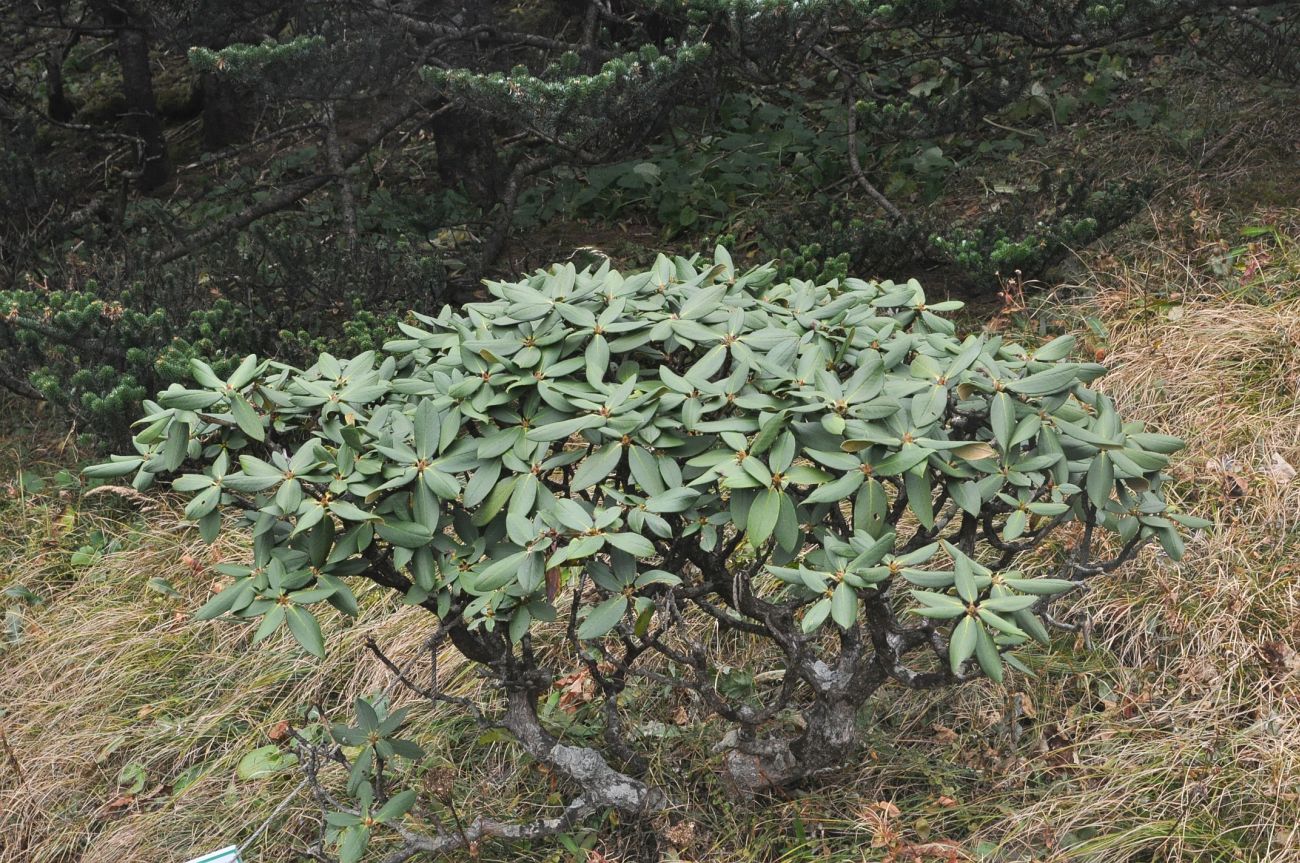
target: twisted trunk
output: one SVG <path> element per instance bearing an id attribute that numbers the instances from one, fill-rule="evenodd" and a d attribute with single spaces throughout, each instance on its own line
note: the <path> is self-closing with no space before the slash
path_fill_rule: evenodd
<path id="1" fill-rule="evenodd" d="M 535 695 L 523 689 L 515 688 L 508 693 L 508 707 L 503 723 L 514 735 L 523 748 L 534 758 L 573 781 L 581 790 L 580 802 L 591 811 L 609 806 L 627 814 L 643 815 L 665 810 L 669 800 L 663 792 L 611 767 L 596 749 L 563 744 L 543 728 L 537 716 Z"/>
<path id="2" fill-rule="evenodd" d="M 887 678 L 873 658 L 862 661 L 861 666 L 832 671 L 820 663 L 814 663 L 811 675 L 805 675 L 816 693 L 812 702 L 800 712 L 805 728 L 794 738 L 766 737 L 741 742 L 725 756 L 725 771 L 728 779 L 741 794 L 751 794 L 789 787 L 821 773 L 841 767 L 849 762 L 858 742 L 857 715 L 866 701 Z"/>

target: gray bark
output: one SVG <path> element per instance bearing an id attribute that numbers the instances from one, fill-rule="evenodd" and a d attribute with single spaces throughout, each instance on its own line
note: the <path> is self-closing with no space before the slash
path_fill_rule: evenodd
<path id="1" fill-rule="evenodd" d="M 887 678 L 872 659 L 864 660 L 862 667 L 832 671 L 824 666 L 810 669 L 818 682 L 812 685 L 817 696 L 801 713 L 804 729 L 794 738 L 766 737 L 741 742 L 725 756 L 725 768 L 728 779 L 741 794 L 751 794 L 790 786 L 819 774 L 842 766 L 848 762 L 858 742 L 857 715 L 868 698 Z"/>
<path id="2" fill-rule="evenodd" d="M 537 716 L 535 695 L 521 689 L 512 689 L 508 695 L 508 707 L 503 723 L 529 755 L 573 781 L 582 791 L 582 798 L 593 808 L 611 807 L 625 813 L 642 815 L 661 811 L 667 807 L 668 799 L 663 792 L 611 767 L 595 749 L 563 744 L 543 728 Z"/>

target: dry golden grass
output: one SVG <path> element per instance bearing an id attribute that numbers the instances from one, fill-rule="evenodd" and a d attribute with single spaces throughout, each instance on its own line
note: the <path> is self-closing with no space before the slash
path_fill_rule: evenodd
<path id="1" fill-rule="evenodd" d="M 1047 679 L 1026 691 L 1035 700 L 1041 751 L 1024 765 L 1027 783 L 1042 772 L 1051 789 L 982 833 L 1008 848 L 1033 849 L 1045 859 L 1150 860 L 1240 859 L 1286 861 L 1300 859 L 1300 664 L 1295 648 L 1300 630 L 1300 567 L 1295 562 L 1300 489 L 1292 467 L 1300 465 L 1300 258 L 1293 212 L 1253 214 L 1281 222 L 1278 236 L 1241 254 L 1237 266 L 1222 276 L 1222 243 L 1192 244 L 1183 251 L 1166 236 L 1117 258 L 1098 254 L 1087 280 L 1088 295 L 1048 307 L 1066 317 L 1093 316 L 1105 326 L 1108 375 L 1103 381 L 1126 415 L 1189 441 L 1178 461 L 1176 494 L 1185 508 L 1216 520 L 1216 526 L 1191 538 L 1184 563 L 1174 564 L 1154 550 L 1076 603 L 1074 613 L 1093 620 L 1092 643 L 1108 659 L 1073 682 Z M 1072 834 L 1073 846 L 1051 852 L 1050 841 Z"/>
<path id="2" fill-rule="evenodd" d="M 399 657 L 415 651 L 425 635 L 424 614 L 363 595 L 366 613 L 352 625 L 336 618 L 327 629 L 333 652 L 324 664 L 303 655 L 283 636 L 253 647 L 246 627 L 195 625 L 190 615 L 219 579 L 208 568 L 212 563 L 244 554 L 239 535 L 207 548 L 166 500 L 146 502 L 140 515 L 103 502 L 109 495 L 86 496 L 75 510 L 55 496 L 26 496 L 1 510 L 6 526 L 0 588 L 20 585 L 42 597 L 42 604 L 1 603 L 19 612 L 17 642 L 0 643 L 0 728 L 8 748 L 0 747 L 0 862 L 9 863 L 180 861 L 243 839 L 298 782 L 296 771 L 254 782 L 237 780 L 234 767 L 245 752 L 264 744 L 281 719 L 299 724 L 308 705 L 326 705 L 339 717 L 357 694 L 381 690 L 391 682 L 383 667 L 363 647 L 365 637 L 375 637 Z M 294 860 L 295 838 L 312 832 L 306 796 L 299 795 L 265 843 L 254 848 L 247 860 Z M 90 563 L 70 562 L 80 543 L 108 536 L 118 541 Z M 119 772 L 132 763 L 145 769 L 146 787 L 132 795 L 118 785 Z M 474 691 L 476 682 L 451 660 L 442 669 L 450 691 Z M 182 596 L 165 597 L 146 586 L 150 578 L 165 578 Z M 189 769 L 199 777 L 181 791 L 173 787 Z M 439 727 L 446 735 L 455 722 Z"/>

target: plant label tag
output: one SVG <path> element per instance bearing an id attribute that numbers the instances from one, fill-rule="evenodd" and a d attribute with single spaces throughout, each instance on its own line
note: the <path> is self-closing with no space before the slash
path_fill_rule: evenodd
<path id="1" fill-rule="evenodd" d="M 240 859 L 238 846 L 233 845 L 228 847 L 190 860 L 188 863 L 243 863 Z"/>

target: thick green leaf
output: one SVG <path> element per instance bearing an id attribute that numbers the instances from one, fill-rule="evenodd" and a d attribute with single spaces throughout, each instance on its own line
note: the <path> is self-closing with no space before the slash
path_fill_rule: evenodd
<path id="1" fill-rule="evenodd" d="M 910 443 L 905 443 L 900 450 L 889 455 L 874 465 L 873 474 L 884 476 L 891 476 L 901 474 L 910 470 L 926 460 L 934 452 L 926 448 Z"/>
<path id="2" fill-rule="evenodd" d="M 220 393 L 203 390 L 192 390 L 175 387 L 159 394 L 159 403 L 164 407 L 178 410 L 193 411 L 203 410 L 210 407 L 220 401 L 223 397 Z"/>
<path id="3" fill-rule="evenodd" d="M 750 509 L 746 524 L 746 531 L 751 545 L 758 547 L 765 543 L 775 529 L 780 513 L 783 493 L 774 489 L 768 489 L 757 497 Z"/>
<path id="4" fill-rule="evenodd" d="M 930 479 L 925 473 L 909 472 L 904 478 L 908 507 L 915 515 L 919 523 L 928 530 L 934 526 L 934 517 L 932 491 Z"/>
<path id="5" fill-rule="evenodd" d="M 258 441 L 262 441 L 266 438 L 262 420 L 257 412 L 242 395 L 232 394 L 229 398 L 230 411 L 240 429 L 251 438 Z"/>
<path id="6" fill-rule="evenodd" d="M 482 591 L 493 590 L 515 580 L 524 561 L 532 552 L 522 550 L 493 561 L 480 572 L 476 587 Z"/>
<path id="7" fill-rule="evenodd" d="M 1207 519 L 1188 515 L 1182 513 L 1168 512 L 1167 514 L 1169 518 L 1177 522 L 1190 529 L 1207 529 L 1214 526 L 1214 522 Z"/>
<path id="8" fill-rule="evenodd" d="M 802 535 L 799 512 L 795 505 L 793 498 L 788 494 L 781 493 L 780 510 L 774 532 L 775 539 L 780 548 L 792 553 L 798 550 Z"/>
<path id="9" fill-rule="evenodd" d="M 592 414 L 578 417 L 542 426 L 529 430 L 526 435 L 527 439 L 531 441 L 546 442 L 564 439 L 584 430 L 604 425 L 606 421 L 604 417 Z"/>
<path id="10" fill-rule="evenodd" d="M 976 601 L 978 592 L 971 565 L 969 559 L 964 555 L 958 554 L 954 558 L 953 582 L 959 597 L 966 603 L 972 603 Z"/>
<path id="11" fill-rule="evenodd" d="M 639 558 L 653 557 L 657 552 L 653 543 L 648 539 L 638 534 L 630 533 L 610 533 L 605 535 L 605 539 L 611 545 Z"/>
<path id="12" fill-rule="evenodd" d="M 947 487 L 951 498 L 963 511 L 972 515 L 978 515 L 982 507 L 982 502 L 977 484 L 973 482 L 953 480 L 949 482 Z"/>
<path id="13" fill-rule="evenodd" d="M 222 489 L 218 486 L 212 485 L 191 499 L 184 509 L 186 518 L 195 522 L 213 512 L 219 501 Z"/>
<path id="14" fill-rule="evenodd" d="M 911 413 L 914 427 L 923 428 L 937 421 L 946 411 L 948 396 L 947 388 L 940 384 L 936 384 L 912 398 Z"/>
<path id="15" fill-rule="evenodd" d="M 362 823 L 361 817 L 353 814 L 338 812 L 326 812 L 324 816 L 326 823 L 334 827 L 344 828 L 354 826 Z"/>
<path id="16" fill-rule="evenodd" d="M 347 521 L 360 522 L 379 520 L 380 517 L 372 513 L 368 512 L 345 500 L 334 500 L 329 503 L 330 512 Z"/>
<path id="17" fill-rule="evenodd" d="M 357 825 L 346 829 L 342 835 L 339 853 L 339 863 L 360 863 L 368 847 L 370 839 L 370 829 L 364 825 Z"/>
<path id="18" fill-rule="evenodd" d="M 82 470 L 83 475 L 92 478 L 113 478 L 122 476 L 136 471 L 144 461 L 140 458 L 123 458 L 119 460 L 115 457 L 110 462 L 89 466 Z"/>
<path id="19" fill-rule="evenodd" d="M 376 821 L 383 823 L 394 821 L 405 815 L 415 805 L 417 792 L 413 790 L 406 790 L 395 795 L 382 806 L 374 817 Z"/>
<path id="20" fill-rule="evenodd" d="M 254 380 L 264 366 L 258 362 L 256 355 L 247 355 L 225 383 L 234 390 L 242 389 Z"/>
<path id="21" fill-rule="evenodd" d="M 239 580 L 227 586 L 206 602 L 195 614 L 195 620 L 210 620 L 229 612 L 241 599 L 245 599 L 252 594 L 252 584 L 247 580 Z"/>
<path id="22" fill-rule="evenodd" d="M 1029 375 L 1016 381 L 1006 384 L 1006 390 L 1023 395 L 1039 396 L 1060 392 L 1070 387 L 1078 378 L 1079 370 L 1077 366 L 1064 365 Z"/>
<path id="23" fill-rule="evenodd" d="M 295 606 L 286 608 L 286 620 L 290 630 L 295 639 L 304 650 L 320 659 L 325 658 L 323 636 L 318 621 L 310 612 Z"/>
<path id="24" fill-rule="evenodd" d="M 976 657 L 982 671 L 990 678 L 996 682 L 1002 683 L 1004 677 L 1000 654 L 992 637 L 983 627 L 977 625 L 977 638 L 975 646 Z"/>
<path id="25" fill-rule="evenodd" d="M 1103 508 L 1113 492 L 1115 480 L 1113 466 L 1107 453 L 1103 451 L 1094 458 L 1087 472 L 1085 488 L 1089 499 L 1098 510 Z"/>
<path id="26" fill-rule="evenodd" d="M 620 463 L 623 449 L 620 443 L 614 442 L 606 445 L 597 450 L 580 463 L 570 484 L 571 490 L 575 492 L 587 489 L 603 481 L 611 475 Z"/>
<path id="27" fill-rule="evenodd" d="M 819 486 L 811 492 L 804 499 L 806 503 L 838 502 L 846 499 L 855 493 L 865 480 L 865 475 L 859 470 L 853 470 L 836 479 Z"/>
<path id="28" fill-rule="evenodd" d="M 208 364 L 197 358 L 192 358 L 189 363 L 192 377 L 203 387 L 211 389 L 223 389 L 226 383 L 219 378 Z"/>
<path id="29" fill-rule="evenodd" d="M 693 489 L 678 486 L 646 499 L 646 509 L 655 513 L 675 513 L 687 510 L 699 496 L 699 492 Z"/>
<path id="30" fill-rule="evenodd" d="M 1010 587 L 1023 593 L 1032 594 L 1041 596 L 1057 594 L 1077 587 L 1076 583 L 1063 579 L 1041 578 L 1027 579 L 1004 576 L 1004 582 Z"/>
<path id="31" fill-rule="evenodd" d="M 1186 447 L 1186 443 L 1181 439 L 1173 436 L 1153 433 L 1136 433 L 1128 435 L 1128 441 L 1150 452 L 1168 455 L 1175 453 Z"/>
<path id="32" fill-rule="evenodd" d="M 992 597 L 981 602 L 980 607 L 995 612 L 1011 612 L 1029 608 L 1037 602 L 1040 597 L 1036 595 L 1019 596 L 1011 595 Z"/>
<path id="33" fill-rule="evenodd" d="M 1009 513 L 1001 533 L 1002 539 L 1007 542 L 1011 542 L 1023 535 L 1027 526 L 1027 515 L 1025 511 L 1019 509 Z"/>
<path id="34" fill-rule="evenodd" d="M 966 614 L 954 628 L 950 641 L 949 648 L 950 667 L 953 674 L 960 674 L 964 663 L 971 657 L 975 650 L 980 627 L 974 617 Z"/>
<path id="35" fill-rule="evenodd" d="M 1014 403 L 1011 397 L 1004 392 L 999 392 L 990 399 L 990 425 L 999 447 L 1005 451 L 1009 446 L 1015 429 L 1016 421 Z"/>
<path id="36" fill-rule="evenodd" d="M 857 594 L 846 582 L 841 582 L 836 586 L 831 599 L 831 615 L 834 621 L 843 629 L 849 629 L 856 623 L 857 615 Z"/>
<path id="37" fill-rule="evenodd" d="M 593 608 L 579 627 L 576 632 L 578 638 L 586 640 L 601 637 L 615 627 L 622 618 L 628 607 L 628 599 L 622 595 L 616 595 Z"/>
<path id="38" fill-rule="evenodd" d="M 292 753 L 280 750 L 276 745 L 268 744 L 246 753 L 237 764 L 236 775 L 240 780 L 253 780 L 263 778 L 292 768 L 298 764 L 298 757 Z"/>
<path id="39" fill-rule="evenodd" d="M 1074 350 L 1076 339 L 1073 335 L 1063 335 L 1055 338 L 1046 344 L 1039 347 L 1032 352 L 1033 358 L 1041 362 L 1052 362 L 1064 359 Z"/>
<path id="40" fill-rule="evenodd" d="M 863 531 L 873 537 L 880 537 L 888 530 L 886 520 L 889 503 L 887 494 L 883 486 L 879 481 L 873 479 L 866 482 L 858 492 L 854 505 L 854 529 Z"/>
<path id="41" fill-rule="evenodd" d="M 978 615 L 982 622 L 1008 635 L 1018 638 L 1026 638 L 1026 633 L 1017 626 L 993 611 L 980 607 Z"/>
<path id="42" fill-rule="evenodd" d="M 432 530 L 424 525 L 413 522 L 399 520 L 389 517 L 376 526 L 376 532 L 380 537 L 396 546 L 413 549 L 426 545 L 432 541 L 434 534 Z"/>
<path id="43" fill-rule="evenodd" d="M 806 633 L 814 632 L 822 626 L 832 609 L 832 599 L 823 597 L 807 609 L 801 622 L 802 631 Z"/>

